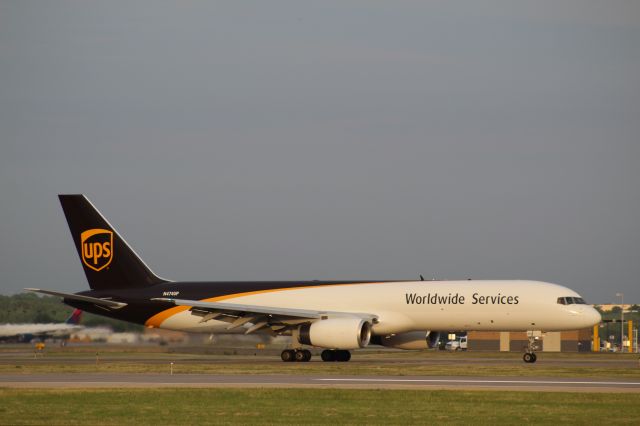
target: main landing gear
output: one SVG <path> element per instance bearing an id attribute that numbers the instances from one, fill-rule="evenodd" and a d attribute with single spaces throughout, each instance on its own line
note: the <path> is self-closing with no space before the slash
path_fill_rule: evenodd
<path id="1" fill-rule="evenodd" d="M 282 361 L 287 362 L 307 362 L 311 360 L 312 355 L 309 350 L 284 350 L 281 354 Z"/>
<path id="2" fill-rule="evenodd" d="M 304 349 L 290 349 L 282 351 L 281 356 L 282 361 L 287 362 L 309 362 L 312 356 L 311 351 Z M 324 350 L 321 354 L 322 361 L 327 362 L 348 362 L 351 358 L 351 353 L 347 350 Z"/>
<path id="3" fill-rule="evenodd" d="M 526 351 L 523 356 L 523 361 L 526 363 L 535 363 L 537 359 L 537 357 L 535 353 L 535 343 L 536 341 L 534 336 L 529 334 L 528 339 L 528 344 L 526 350 Z"/>
<path id="4" fill-rule="evenodd" d="M 351 358 L 351 353 L 347 350 L 324 350 L 321 354 L 322 361 L 327 362 L 348 362 Z"/>

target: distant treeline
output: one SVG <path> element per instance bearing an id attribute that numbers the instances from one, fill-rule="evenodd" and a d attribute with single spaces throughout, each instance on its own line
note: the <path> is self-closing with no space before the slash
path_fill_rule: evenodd
<path id="1" fill-rule="evenodd" d="M 59 298 L 46 296 L 41 296 L 31 293 L 26 293 L 9 296 L 4 296 L 0 295 L 0 324 L 11 323 L 54 323 L 63 322 L 71 315 L 73 308 L 63 304 Z M 141 331 L 143 326 L 96 315 L 85 312 L 82 317 L 81 324 L 88 327 L 92 327 L 107 326 L 118 332 L 127 331 Z"/>
<path id="2" fill-rule="evenodd" d="M 601 313 L 603 320 L 611 320 L 613 319 L 618 320 L 621 316 L 621 308 L 617 306 L 613 307 L 610 311 L 604 312 L 600 307 L 596 305 L 596 309 Z M 636 322 L 640 320 L 640 305 L 634 304 L 627 310 L 624 313 L 625 321 L 630 319 Z"/>

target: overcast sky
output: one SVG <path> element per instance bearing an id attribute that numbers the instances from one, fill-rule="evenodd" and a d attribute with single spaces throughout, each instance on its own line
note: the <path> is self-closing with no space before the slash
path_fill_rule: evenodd
<path id="1" fill-rule="evenodd" d="M 640 303 L 640 1 L 335 1 L 121 2 L 1 0 L 0 13 L 0 291 L 11 295 L 28 286 L 79 292 L 88 287 L 56 195 L 84 192 L 160 276 L 180 280 L 415 279 L 419 274 L 442 279 L 529 279 L 554 282 L 573 288 L 593 303 L 616 302 L 615 292 L 625 293 L 625 301 Z"/>

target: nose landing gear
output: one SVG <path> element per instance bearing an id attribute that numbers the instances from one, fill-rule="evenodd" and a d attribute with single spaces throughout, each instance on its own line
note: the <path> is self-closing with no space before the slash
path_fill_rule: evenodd
<path id="1" fill-rule="evenodd" d="M 526 363 L 535 363 L 537 359 L 537 357 L 535 353 L 536 345 L 535 346 L 536 339 L 532 332 L 530 335 L 528 332 L 528 343 L 525 354 L 523 356 L 523 361 Z"/>

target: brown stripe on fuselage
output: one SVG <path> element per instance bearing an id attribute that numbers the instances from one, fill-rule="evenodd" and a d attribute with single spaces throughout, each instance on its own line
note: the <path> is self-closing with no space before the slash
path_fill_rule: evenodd
<path id="1" fill-rule="evenodd" d="M 375 284 L 389 283 L 389 281 L 383 281 L 381 282 L 363 282 L 355 283 L 333 284 L 311 286 L 305 286 L 282 288 L 269 289 L 245 292 L 228 294 L 226 295 L 210 298 L 201 299 L 198 301 L 211 302 L 217 302 L 230 299 L 258 294 L 262 294 L 276 292 L 314 288 L 354 285 Z M 192 307 L 186 306 L 176 306 L 162 311 L 152 316 L 145 322 L 145 326 L 152 328 L 159 328 L 164 321 L 175 315 L 190 309 Z"/>

